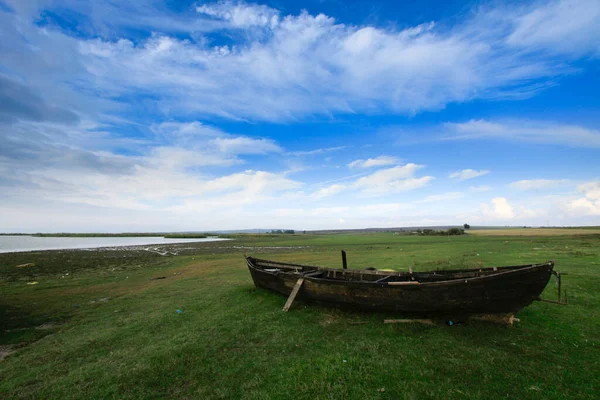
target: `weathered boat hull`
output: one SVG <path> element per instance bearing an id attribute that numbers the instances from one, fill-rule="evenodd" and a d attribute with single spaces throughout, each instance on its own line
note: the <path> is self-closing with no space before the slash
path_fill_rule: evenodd
<path id="1" fill-rule="evenodd" d="M 299 299 L 372 310 L 383 310 L 424 315 L 463 315 L 487 313 L 514 313 L 529 305 L 541 294 L 548 282 L 554 266 L 553 262 L 512 267 L 489 268 L 477 270 L 439 271 L 427 273 L 393 273 L 377 271 L 361 271 L 323 268 L 281 263 L 247 257 L 247 263 L 255 285 L 285 295 L 289 295 L 299 277 L 304 277 L 304 283 L 298 295 Z"/>

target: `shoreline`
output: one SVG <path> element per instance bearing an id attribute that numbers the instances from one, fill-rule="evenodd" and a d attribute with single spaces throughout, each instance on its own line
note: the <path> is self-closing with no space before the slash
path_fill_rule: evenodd
<path id="1" fill-rule="evenodd" d="M 13 248 L 0 248 L 0 254 L 22 253 L 26 253 L 46 251 L 71 251 L 75 250 L 86 251 L 123 251 L 132 250 L 136 251 L 145 250 L 144 247 L 152 246 L 164 248 L 170 246 L 183 245 L 193 243 L 208 243 L 233 240 L 229 238 L 212 237 L 198 238 L 178 238 L 156 237 L 123 237 L 107 238 L 115 240 L 124 239 L 124 240 L 137 238 L 142 239 L 148 239 L 144 242 L 116 243 L 101 239 L 108 239 L 104 237 L 31 237 L 35 243 L 29 243 L 21 245 L 17 245 Z M 45 238 L 54 243 L 40 243 L 45 241 Z M 84 241 L 84 243 L 68 243 L 73 241 Z M 95 239 L 100 239 L 100 242 L 93 243 Z M 0 247 L 2 238 L 0 236 Z M 157 238 L 153 241 L 151 238 Z M 56 243 L 57 241 L 65 243 Z"/>

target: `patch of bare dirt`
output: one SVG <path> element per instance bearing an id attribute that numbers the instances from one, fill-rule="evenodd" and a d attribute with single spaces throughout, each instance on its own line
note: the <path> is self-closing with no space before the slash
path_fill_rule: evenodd
<path id="1" fill-rule="evenodd" d="M 338 322 L 338 316 L 331 314 L 328 313 L 327 315 L 326 313 L 319 323 L 322 326 L 328 326 L 330 325 Z"/>
<path id="2" fill-rule="evenodd" d="M 62 325 L 52 322 L 48 322 L 50 323 L 45 323 L 36 327 L 35 328 L 35 329 L 40 330 L 48 330 L 53 329 Z"/>
<path id="3" fill-rule="evenodd" d="M 1 361 L 6 357 L 12 353 L 14 352 L 14 346 L 10 345 L 0 345 L 0 361 Z"/>

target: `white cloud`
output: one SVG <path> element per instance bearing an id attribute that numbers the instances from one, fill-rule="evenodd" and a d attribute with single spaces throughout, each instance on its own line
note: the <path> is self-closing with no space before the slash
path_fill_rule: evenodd
<path id="1" fill-rule="evenodd" d="M 242 155 L 278 153 L 283 151 L 280 146 L 271 139 L 263 138 L 254 138 L 247 136 L 229 134 L 217 128 L 203 124 L 197 121 L 189 122 L 177 122 L 171 121 L 158 124 L 153 124 L 150 128 L 152 132 L 156 134 L 156 141 L 165 143 L 165 146 L 157 146 L 154 151 L 161 159 L 169 160 L 173 163 L 185 164 L 189 166 L 214 165 L 229 165 L 242 162 L 237 156 Z"/>
<path id="2" fill-rule="evenodd" d="M 549 189 L 567 185 L 572 182 L 570 180 L 562 179 L 558 180 L 540 179 L 535 179 L 531 180 L 523 180 L 512 182 L 509 186 L 512 188 L 522 190 L 532 190 Z"/>
<path id="3" fill-rule="evenodd" d="M 232 134 L 190 118 L 281 121 L 298 121 L 314 114 L 334 118 L 339 114 L 374 113 L 413 114 L 475 99 L 527 97 L 555 82 L 557 77 L 575 72 L 578 60 L 598 55 L 598 1 L 538 2 L 525 6 L 483 7 L 452 26 L 430 23 L 402 28 L 342 24 L 325 15 L 288 15 L 267 6 L 227 1 L 205 4 L 178 14 L 153 0 L 131 2 L 95 1 L 5 0 L 15 13 L 0 9 L 1 67 L 9 88 L 21 88 L 32 103 L 19 113 L 4 112 L 0 128 L 0 183 L 2 216 L 11 219 L 13 226 L 34 226 L 42 215 L 64 213 L 65 205 L 79 213 L 69 222 L 85 228 L 84 220 L 115 225 L 134 219 L 142 226 L 186 227 L 238 227 L 242 224 L 260 226 L 283 202 L 302 200 L 311 225 L 317 226 L 328 217 L 347 221 L 346 226 L 409 223 L 413 221 L 448 221 L 456 210 L 435 211 L 431 202 L 458 199 L 456 192 L 429 196 L 417 206 L 390 204 L 351 205 L 353 201 L 368 202 L 364 195 L 383 196 L 420 188 L 433 181 L 433 176 L 418 176 L 421 165 L 410 164 L 339 178 L 327 175 L 329 187 L 316 187 L 275 169 L 242 164 L 252 162 L 251 154 L 315 155 L 343 149 L 336 147 L 285 153 L 275 141 L 265 137 Z M 504 121 L 475 120 L 446 126 L 449 139 L 500 138 L 600 148 L 600 130 L 580 126 L 522 120 Z M 580 186 L 581 196 L 559 200 L 576 216 L 598 215 L 597 186 Z M 482 208 L 493 218 L 512 219 L 535 215 L 523 205 L 498 197 Z M 58 16 L 86 15 L 76 35 L 47 18 L 39 25 L 41 14 Z M 398 164 L 397 159 L 379 157 L 358 162 L 355 167 L 383 167 Z M 341 206 L 312 209 L 310 202 L 324 202 L 337 194 Z M 46 220 L 68 229 L 66 222 L 52 216 Z M 149 35 L 130 36 L 132 27 Z M 468 207 L 466 198 L 454 204 Z M 288 171 L 298 171 L 302 166 L 291 166 Z"/>
<path id="4" fill-rule="evenodd" d="M 312 195 L 313 197 L 318 199 L 335 195 L 341 192 L 347 188 L 345 185 L 335 184 L 318 190 Z"/>
<path id="5" fill-rule="evenodd" d="M 461 171 L 454 172 L 449 175 L 450 179 L 455 179 L 461 181 L 472 179 L 481 176 L 488 174 L 491 171 L 487 170 L 478 170 L 468 169 L 464 169 Z"/>
<path id="6" fill-rule="evenodd" d="M 584 196 L 571 201 L 566 205 L 571 212 L 592 216 L 596 216 L 600 215 L 600 181 L 596 181 L 594 182 L 589 182 L 578 186 L 578 191 L 584 194 Z"/>
<path id="7" fill-rule="evenodd" d="M 168 6 L 169 1 L 155 0 L 138 0 L 129 2 L 108 0 L 96 0 L 92 2 L 77 0 L 4 0 L 2 1 L 23 18 L 42 19 L 44 11 L 49 11 L 60 17 L 70 16 L 70 22 L 78 23 L 77 15 L 86 16 L 85 24 L 79 24 L 76 28 L 86 34 L 114 39 L 125 33 L 132 28 L 139 30 L 145 29 L 155 32 L 191 33 L 208 32 L 224 28 L 224 23 L 220 21 L 212 21 L 206 18 L 198 19 L 197 13 L 180 9 L 178 13 Z"/>
<path id="8" fill-rule="evenodd" d="M 274 28 L 279 24 L 279 11 L 264 5 L 249 4 L 240 2 L 226 1 L 219 1 L 218 3 L 206 4 L 196 7 L 196 12 L 227 21 L 231 24 L 231 27 L 240 28 L 246 28 L 254 26 L 258 26 L 262 27 L 267 26 Z"/>
<path id="9" fill-rule="evenodd" d="M 245 162 L 244 155 L 280 152 L 281 148 L 273 140 L 229 134 L 218 129 L 195 122 L 185 123 L 170 122 L 151 126 L 152 140 L 129 142 L 96 130 L 97 126 L 84 124 L 68 128 L 42 123 L 21 122 L 3 127 L 0 133 L 0 172 L 6 177 L 0 180 L 0 187 L 5 195 L 3 203 L 19 199 L 37 199 L 41 202 L 58 202 L 134 210 L 152 210 L 163 212 L 170 209 L 175 210 L 192 203 L 207 210 L 251 203 L 260 204 L 276 194 L 298 189 L 304 184 L 288 178 L 282 173 L 249 170 L 232 173 L 214 169 L 234 166 Z M 115 154 L 114 149 L 128 149 L 129 155 Z M 216 172 L 224 176 L 210 176 Z"/>
<path id="10" fill-rule="evenodd" d="M 146 157 L 140 159 L 140 161 L 157 167 L 157 168 L 182 169 L 193 167 L 220 166 L 229 166 L 243 162 L 239 159 L 226 154 L 221 154 L 217 152 L 213 152 L 202 149 L 192 149 L 179 147 L 165 146 L 160 146 L 152 149 Z"/>
<path id="11" fill-rule="evenodd" d="M 360 178 L 353 183 L 352 187 L 358 189 L 363 193 L 372 195 L 407 191 L 419 188 L 425 186 L 435 178 L 431 176 L 426 176 L 418 178 L 414 177 L 415 172 L 425 166 L 411 163 L 410 163 L 405 165 L 385 169 L 381 169 L 369 175 Z"/>
<path id="12" fill-rule="evenodd" d="M 315 185 L 320 186 L 325 185 L 337 182 L 347 181 L 356 178 L 367 175 L 367 174 L 371 173 L 370 171 L 367 171 L 363 172 L 347 176 L 326 181 L 322 181 Z"/>
<path id="13" fill-rule="evenodd" d="M 415 177 L 416 172 L 425 166 L 411 163 L 405 165 L 389 168 L 381 169 L 369 174 L 358 174 L 332 181 L 337 182 L 341 180 L 346 180 L 358 177 L 359 178 L 347 184 L 340 184 L 336 183 L 317 190 L 310 197 L 319 199 L 335 195 L 352 189 L 354 193 L 370 196 L 381 196 L 393 193 L 404 192 L 414 190 L 425 186 L 435 178 L 431 176 Z"/>
<path id="14" fill-rule="evenodd" d="M 46 200 L 134 210 L 153 210 L 157 212 L 172 211 L 209 212 L 214 209 L 224 213 L 227 207 L 237 207 L 249 204 L 257 206 L 270 199 L 273 195 L 300 188 L 302 183 L 288 179 L 281 175 L 263 171 L 246 171 L 208 179 L 193 173 L 179 170 L 168 169 L 161 166 L 137 166 L 133 173 L 117 176 L 105 174 L 94 174 L 76 173 L 59 169 L 44 171 L 37 171 L 33 174 L 34 180 L 42 190 L 33 189 L 33 193 Z"/>
<path id="15" fill-rule="evenodd" d="M 51 23 L 42 28 L 36 25 L 37 16 L 24 8 L 17 7 L 25 18 L 2 21 L 0 34 L 12 45 L 4 51 L 5 70 L 18 71 L 37 90 L 42 86 L 55 89 L 57 99 L 69 99 L 63 93 L 78 88 L 77 97 L 85 97 L 85 101 L 68 101 L 73 107 L 90 113 L 98 109 L 94 104 L 104 100 L 103 108 L 118 109 L 114 99 L 133 95 L 148 95 L 148 101 L 128 107 L 161 112 L 171 116 L 218 116 L 227 118 L 277 121 L 292 120 L 313 114 L 370 113 L 382 111 L 409 115 L 426 110 L 438 110 L 451 103 L 484 98 L 527 97 L 551 84 L 553 78 L 573 71 L 568 64 L 598 44 L 597 14 L 600 8 L 596 0 L 577 2 L 577 17 L 585 8 L 585 18 L 560 25 L 560 32 L 550 34 L 546 22 L 562 17 L 565 8 L 539 2 L 529 7 L 482 8 L 449 30 L 432 23 L 400 29 L 345 25 L 323 14 L 280 15 L 279 11 L 266 6 L 229 1 L 199 5 L 196 21 L 181 21 L 187 32 L 197 26 L 196 39 L 182 39 L 173 34 L 178 20 L 168 13 L 148 15 L 149 10 L 158 13 L 156 5 L 119 7 L 112 2 L 99 2 L 97 7 L 82 6 L 77 2 L 68 2 L 61 8 L 49 2 L 41 2 L 37 12 L 47 9 L 59 14 L 73 9 L 93 16 L 92 23 L 154 26 L 153 35 L 146 39 L 131 41 L 126 36 L 92 39 L 70 36 Z M 578 51 L 555 54 L 548 50 L 567 42 L 564 37 L 576 40 Z M 211 36 L 229 36 L 233 44 L 224 44 L 201 35 L 211 29 Z M 52 79 L 31 79 L 51 72 L 56 76 Z M 525 36 L 536 39 L 530 42 L 519 39 Z"/>
<path id="16" fill-rule="evenodd" d="M 370 158 L 365 160 L 361 159 L 353 161 L 346 165 L 350 168 L 364 168 L 379 167 L 383 166 L 399 164 L 400 160 L 396 157 L 383 155 L 374 158 Z"/>
<path id="17" fill-rule="evenodd" d="M 411 163 L 405 165 L 389 168 L 379 170 L 365 177 L 360 178 L 356 181 L 355 186 L 364 186 L 384 184 L 397 180 L 410 178 L 420 169 L 425 166 Z"/>
<path id="18" fill-rule="evenodd" d="M 318 155 L 342 150 L 348 147 L 346 146 L 335 146 L 337 147 L 321 148 L 304 151 L 299 151 L 289 152 L 288 154 L 295 156 L 307 156 Z"/>
<path id="19" fill-rule="evenodd" d="M 247 194 L 251 193 L 256 195 L 263 194 L 269 194 L 299 188 L 303 184 L 278 175 L 263 171 L 256 171 L 248 170 L 241 173 L 237 173 L 227 176 L 220 177 L 205 183 L 205 190 L 212 192 L 229 191 L 243 189 Z"/>
<path id="20" fill-rule="evenodd" d="M 177 138 L 178 140 L 199 138 L 206 137 L 217 137 L 226 135 L 224 132 L 217 128 L 206 125 L 198 121 L 184 122 L 169 121 L 158 124 L 152 124 L 149 129 L 154 133 L 165 138 Z"/>
<path id="21" fill-rule="evenodd" d="M 241 137 L 225 138 L 217 138 L 212 141 L 221 152 L 231 154 L 263 154 L 273 152 L 280 152 L 282 150 L 276 143 L 269 139 L 256 139 L 239 136 Z"/>
<path id="22" fill-rule="evenodd" d="M 480 206 L 483 216 L 492 220 L 512 220 L 515 216 L 515 212 L 513 207 L 509 203 L 507 199 L 503 197 L 497 197 L 492 199 L 492 204 L 491 206 L 482 202 L 481 206 Z"/>
<path id="23" fill-rule="evenodd" d="M 539 143 L 550 143 L 581 147 L 600 147 L 600 131 L 575 125 L 570 125 L 538 121 L 522 120 L 513 120 L 501 122 L 494 122 L 483 120 L 473 120 L 463 123 L 446 123 L 446 127 L 448 135 L 445 139 L 456 140 L 477 139 L 488 138 L 525 141 Z"/>
<path id="24" fill-rule="evenodd" d="M 517 48 L 540 48 L 546 51 L 554 53 L 579 54 L 587 54 L 598 55 L 600 51 L 600 9 L 597 2 L 586 0 L 557 0 L 549 2 L 542 7 L 534 7 L 527 12 L 517 16 L 513 20 L 514 27 L 507 39 L 507 43 Z"/>

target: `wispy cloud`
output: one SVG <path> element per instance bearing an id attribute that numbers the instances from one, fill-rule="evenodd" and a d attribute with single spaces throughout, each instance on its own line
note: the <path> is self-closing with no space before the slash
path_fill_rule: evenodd
<path id="1" fill-rule="evenodd" d="M 543 6 L 533 6 L 524 13 L 507 15 L 507 19 L 513 17 L 513 29 L 507 38 L 507 43 L 518 48 L 539 48 L 549 52 L 576 55 L 585 54 L 600 55 L 600 47 L 596 46 L 600 38 L 600 10 L 592 2 L 584 0 L 557 0 L 548 2 Z"/>
<path id="2" fill-rule="evenodd" d="M 359 189 L 362 193 L 374 195 L 375 194 L 401 192 L 420 188 L 426 185 L 435 178 L 431 176 L 415 177 L 415 173 L 425 166 L 411 163 L 405 165 L 385 169 L 381 169 L 369 175 L 362 177 L 355 181 L 352 187 Z"/>
<path id="3" fill-rule="evenodd" d="M 301 187 L 303 183 L 289 179 L 280 173 L 248 169 L 242 172 L 224 173 L 217 177 L 208 175 L 207 168 L 227 167 L 244 163 L 246 155 L 280 152 L 281 148 L 273 140 L 232 134 L 198 123 L 170 123 L 154 125 L 150 131 L 156 135 L 150 143 L 123 142 L 120 138 L 86 129 L 82 124 L 65 130 L 47 123 L 21 122 L 4 128 L 0 133 L 0 173 L 7 174 L 12 170 L 10 182 L 0 182 L 0 187 L 7 198 L 34 198 L 40 201 L 57 201 L 95 206 L 106 206 L 138 210 L 163 210 L 194 202 L 216 201 L 220 206 L 242 204 L 252 201 L 258 203 L 272 195 Z M 113 148 L 126 143 L 133 154 L 118 154 Z M 77 141 L 75 137 L 82 137 L 86 140 Z M 100 149 L 110 143 L 109 149 Z"/>
<path id="4" fill-rule="evenodd" d="M 259 138 L 242 135 L 236 135 L 225 132 L 216 127 L 200 123 L 199 121 L 185 122 L 168 121 L 160 124 L 153 124 L 150 128 L 156 137 L 153 143 L 165 143 L 166 147 L 177 148 L 187 151 L 200 151 L 212 157 L 234 157 L 240 155 L 275 153 L 283 152 L 282 148 L 272 140 L 267 138 Z"/>
<path id="5" fill-rule="evenodd" d="M 429 176 L 415 177 L 417 171 L 425 166 L 411 163 L 410 163 L 404 165 L 388 168 L 380 169 L 367 175 L 363 174 L 358 174 L 354 176 L 362 176 L 350 183 L 344 185 L 336 184 L 323 188 L 318 191 L 320 197 L 336 194 L 346 190 L 352 190 L 357 193 L 366 196 L 379 196 L 393 193 L 404 192 L 414 190 L 425 186 L 435 179 L 433 176 Z"/>
<path id="6" fill-rule="evenodd" d="M 258 139 L 247 137 L 240 136 L 231 138 L 223 137 L 215 138 L 212 143 L 214 143 L 219 150 L 224 153 L 235 154 L 263 154 L 273 152 L 281 152 L 282 150 L 276 143 L 269 139 Z"/>
<path id="7" fill-rule="evenodd" d="M 287 154 L 295 156 L 308 156 L 324 154 L 328 153 L 333 152 L 339 151 L 347 148 L 347 146 L 338 146 L 336 147 L 321 148 L 310 150 L 302 151 L 298 151 L 288 152 Z"/>
<path id="8" fill-rule="evenodd" d="M 487 174 L 491 171 L 487 170 L 462 169 L 464 170 L 461 171 L 457 171 L 450 174 L 449 176 L 451 179 L 455 179 L 461 181 L 467 180 L 482 176 Z"/>
<path id="9" fill-rule="evenodd" d="M 318 190 L 312 194 L 313 197 L 318 199 L 335 195 L 345 190 L 346 186 L 338 184 L 334 184 L 334 185 L 329 186 Z"/>
<path id="10" fill-rule="evenodd" d="M 177 140 L 195 140 L 207 137 L 217 137 L 224 136 L 225 132 L 218 128 L 204 124 L 198 121 L 183 122 L 177 121 L 165 121 L 167 122 L 155 123 L 150 126 L 150 130 L 155 134 L 168 140 L 176 139 Z"/>
<path id="11" fill-rule="evenodd" d="M 169 2 L 162 0 L 138 0 L 130 2 L 126 2 L 107 0 L 97 0 L 90 2 L 75 0 L 34 0 L 30 1 L 16 0 L 2 0 L 8 6 L 22 17 L 36 20 L 42 25 L 47 25 L 53 22 L 45 13 L 49 11 L 58 16 L 70 16 L 69 22 L 76 24 L 73 28 L 86 35 L 103 37 L 111 40 L 127 34 L 130 29 L 146 29 L 156 32 L 167 32 L 175 34 L 212 32 L 217 29 L 224 29 L 228 25 L 220 21 L 212 21 L 208 19 L 199 19 L 197 12 L 194 8 L 180 8 L 176 12 L 168 6 Z"/>
<path id="12" fill-rule="evenodd" d="M 325 181 L 319 182 L 313 186 L 321 187 L 319 186 L 327 185 L 333 183 L 345 181 L 364 176 L 371 173 L 371 171 L 366 171 L 364 172 L 363 172 L 343 177 Z"/>
<path id="13" fill-rule="evenodd" d="M 240 2 L 226 1 L 221 1 L 214 3 L 206 4 L 196 7 L 196 12 L 228 22 L 230 27 L 235 28 L 247 28 L 256 26 L 261 27 L 266 27 L 275 28 L 279 23 L 279 11 L 265 5 L 249 4 Z"/>
<path id="14" fill-rule="evenodd" d="M 79 117 L 71 111 L 49 103 L 40 96 L 32 91 L 29 87 L 17 81 L 8 79 L 0 74 L 0 108 L 0 122 L 15 122 L 20 120 L 41 121 L 64 123 L 69 124 L 79 122 Z"/>
<path id="15" fill-rule="evenodd" d="M 447 131 L 446 140 L 461 140 L 484 139 L 518 140 L 537 143 L 560 144 L 581 147 L 600 147 L 600 130 L 575 125 L 571 125 L 540 121 L 522 120 L 513 120 L 501 122 L 495 122 L 484 120 L 472 120 L 464 123 L 447 123 L 445 127 Z"/>
<path id="16" fill-rule="evenodd" d="M 532 180 L 522 180 L 514 182 L 508 185 L 512 188 L 526 191 L 527 190 L 532 190 L 549 189 L 567 185 L 571 183 L 571 181 L 566 179 L 553 180 L 549 179 L 534 179 Z"/>
<path id="17" fill-rule="evenodd" d="M 409 115 L 425 110 L 438 110 L 450 103 L 485 98 L 528 97 L 550 84 L 555 77 L 573 72 L 568 63 L 597 50 L 600 5 L 594 0 L 536 3 L 527 7 L 483 8 L 451 29 L 438 28 L 434 22 L 398 30 L 342 24 L 323 14 L 282 15 L 278 10 L 267 6 L 228 1 L 199 5 L 193 21 L 187 13 L 181 27 L 197 33 L 194 40 L 180 38 L 173 34 L 178 20 L 167 8 L 148 1 L 140 5 L 116 6 L 114 2 L 101 1 L 93 8 L 71 0 L 58 8 L 51 2 L 40 1 L 36 7 L 23 7 L 17 2 L 10 3 L 24 18 L 12 19 L 10 14 L 3 13 L 1 33 L 11 44 L 4 59 L 5 67 L 29 78 L 51 68 L 58 78 L 52 82 L 68 82 L 90 101 L 99 97 L 111 102 L 116 98 L 134 93 L 147 96 L 157 108 L 175 116 L 199 115 L 271 121 L 293 120 L 308 115 L 383 111 Z M 155 33 L 147 39 L 133 41 L 125 37 L 105 39 L 74 37 L 49 21 L 43 28 L 35 24 L 43 10 L 68 14 L 69 8 L 91 15 L 92 27 L 130 25 L 143 20 Z M 213 35 L 232 36 L 233 45 L 210 41 L 201 33 L 207 30 Z M 582 18 L 550 28 L 546 23 L 564 19 L 565 10 Z M 53 63 L 28 63 L 33 48 Z M 576 43 L 577 51 L 551 51 L 567 41 Z M 31 80 L 31 91 L 36 91 L 39 81 Z M 61 90 L 71 90 L 67 84 Z"/>
<path id="18" fill-rule="evenodd" d="M 385 166 L 398 164 L 402 161 L 396 157 L 383 155 L 374 158 L 370 158 L 365 160 L 361 159 L 350 162 L 350 163 L 346 165 L 350 168 L 368 168 Z"/>
<path id="19" fill-rule="evenodd" d="M 68 230 L 64 210 L 78 214 L 69 220 L 73 227 L 92 220 L 100 226 L 117 226 L 133 219 L 148 229 L 174 228 L 235 227 L 257 224 L 286 213 L 282 206 L 293 200 L 303 212 L 287 220 L 321 228 L 330 215 L 334 224 L 392 224 L 453 219 L 457 208 L 471 200 L 469 194 L 490 190 L 488 186 L 473 186 L 463 192 L 440 192 L 421 199 L 417 190 L 436 182 L 422 164 L 404 164 L 393 156 L 365 157 L 347 164 L 356 174 L 341 176 L 347 171 L 336 157 L 324 167 L 319 159 L 350 147 L 360 150 L 361 141 L 335 141 L 346 146 L 329 147 L 306 140 L 289 140 L 272 125 L 250 130 L 247 124 L 333 121 L 367 115 L 408 116 L 478 99 L 522 99 L 530 97 L 599 56 L 600 3 L 594 0 L 554 1 L 504 5 L 490 2 L 466 16 L 411 26 L 352 25 L 318 13 L 288 14 L 271 6 L 235 1 L 204 2 L 185 7 L 161 0 L 118 1 L 40 0 L 31 1 L 3 0 L 0 13 L 0 213 L 15 226 L 36 226 L 39 219 Z M 481 119 L 450 123 L 423 136 L 422 141 L 493 139 L 557 144 L 588 149 L 600 147 L 600 132 L 595 127 L 520 119 L 504 120 Z M 534 191 L 509 202 L 497 185 L 493 200 L 480 207 L 479 220 L 514 221 L 533 215 L 522 203 Z M 598 214 L 597 182 L 579 186 L 580 195 L 559 199 L 564 214 L 581 218 Z M 514 189 L 552 188 L 556 181 L 531 180 L 514 182 Z M 473 179 L 490 171 L 466 169 L 453 174 L 457 180 Z M 367 139 L 374 152 L 389 154 L 389 148 L 375 136 Z M 441 211 L 434 207 L 442 200 L 453 206 Z M 413 159 L 428 160 L 426 153 L 413 152 Z M 290 148 L 290 143 L 304 143 L 302 148 Z M 319 207 L 335 200 L 337 207 Z M 391 201 L 402 196 L 402 203 Z"/>

